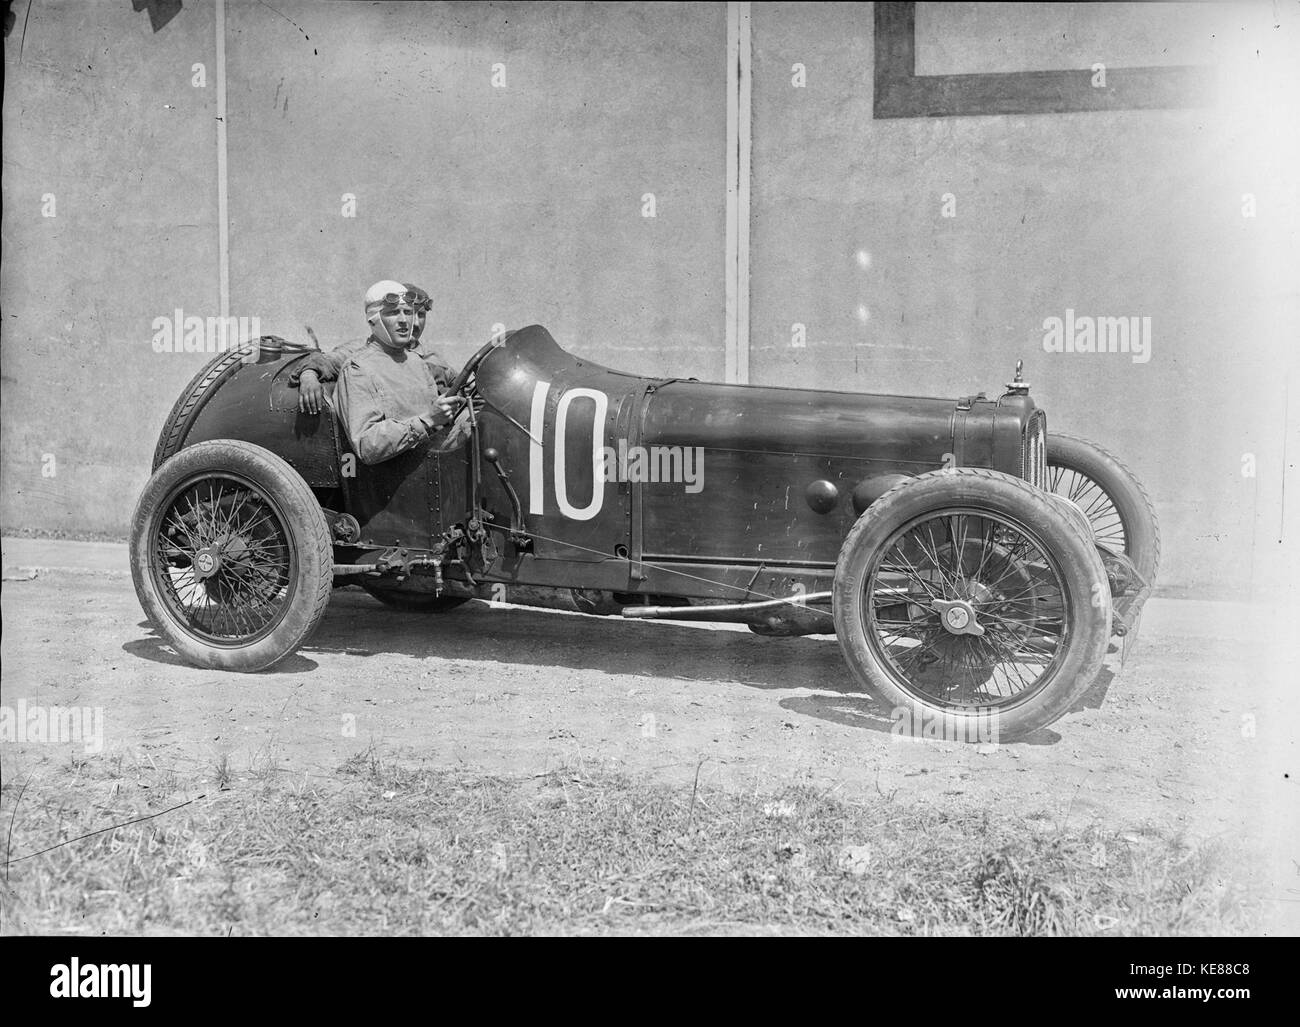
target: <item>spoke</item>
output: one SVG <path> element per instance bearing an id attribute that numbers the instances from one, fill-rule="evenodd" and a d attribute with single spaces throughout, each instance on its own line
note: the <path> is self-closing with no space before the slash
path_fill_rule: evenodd
<path id="1" fill-rule="evenodd" d="M 931 583 L 922 578 L 917 570 L 900 550 L 899 557 L 907 562 L 907 567 L 899 571 L 920 586 L 922 590 L 930 600 L 943 599 L 943 594 L 935 592 Z"/>
<path id="2" fill-rule="evenodd" d="M 945 574 L 937 553 L 937 549 L 926 550 L 918 534 L 915 541 L 922 552 L 934 567 L 936 572 L 941 577 L 938 583 L 941 593 L 934 598 L 946 598 L 953 591 L 951 582 Z M 897 547 L 901 558 L 907 561 L 909 567 L 913 566 L 907 559 L 903 544 L 901 542 Z M 931 542 L 933 547 L 934 540 L 931 534 Z"/>
<path id="3" fill-rule="evenodd" d="M 228 583 L 232 601 L 244 600 L 247 596 L 252 602 L 237 602 L 228 604 L 242 622 L 249 625 L 249 634 L 257 632 L 266 622 L 267 618 L 259 613 L 256 594 L 244 583 L 232 578 Z"/>
<path id="4" fill-rule="evenodd" d="M 259 515 L 259 519 L 243 527 L 243 533 L 251 534 L 254 528 L 258 527 L 264 523 L 270 524 L 274 529 L 275 525 L 274 520 L 269 512 L 265 512 Z"/>
<path id="5" fill-rule="evenodd" d="M 178 513 L 174 509 L 168 513 L 168 520 L 163 524 L 164 531 L 169 523 L 174 523 L 177 528 L 184 534 L 186 543 L 192 551 L 197 551 L 201 546 L 196 540 L 193 534 Z"/>
<path id="6" fill-rule="evenodd" d="M 210 507 L 212 491 L 212 484 L 208 482 L 208 501 L 205 505 L 198 500 L 198 489 L 195 490 L 197 513 L 200 519 L 200 527 L 205 537 L 205 544 L 210 544 L 215 536 L 215 521 Z M 203 522 L 205 512 L 208 518 L 206 526 Z"/>
<path id="7" fill-rule="evenodd" d="M 256 626 L 242 604 L 238 603 L 239 595 L 238 589 L 223 580 L 222 584 L 226 585 L 227 599 L 220 603 L 221 616 L 228 622 L 233 622 L 234 628 L 244 634 L 251 634 L 256 630 Z"/>
<path id="8" fill-rule="evenodd" d="M 1099 492 L 1093 499 L 1084 509 L 1085 516 L 1092 522 L 1099 516 L 1107 511 L 1107 507 L 1111 510 L 1116 510 L 1109 497 L 1103 492 Z"/>
<path id="9" fill-rule="evenodd" d="M 960 515 L 954 515 L 949 518 L 948 526 L 953 547 L 955 551 L 954 571 L 960 583 L 964 588 L 966 584 L 964 556 L 965 534 L 964 518 Z"/>
<path id="10" fill-rule="evenodd" d="M 1009 544 L 1003 543 L 999 546 L 1002 551 L 999 557 L 999 562 L 989 569 L 981 576 L 980 580 L 994 588 L 1004 579 L 1013 561 L 1018 559 L 1017 550 L 1023 546 L 1027 548 L 1030 544 L 1028 539 L 1021 537 Z M 995 577 L 994 573 L 995 569 L 997 573 Z"/>
<path id="11" fill-rule="evenodd" d="M 1099 483 L 1087 475 L 1072 469 L 1052 467 L 1051 492 L 1064 495 L 1079 506 L 1092 527 L 1095 541 L 1099 543 L 1112 543 L 1122 552 L 1128 552 L 1128 540 L 1122 517 L 1112 498 Z"/>
<path id="12" fill-rule="evenodd" d="M 230 523 L 235 524 L 237 520 L 239 512 L 252 494 L 251 490 L 245 489 L 240 492 L 237 500 L 230 513 Z"/>
<path id="13" fill-rule="evenodd" d="M 987 532 L 982 531 L 981 536 L 984 540 L 980 561 L 972 576 L 977 581 L 984 581 L 986 574 L 986 569 L 990 553 L 997 551 L 1002 551 L 1003 547 L 997 546 Z"/>
<path id="14" fill-rule="evenodd" d="M 1039 597 L 1040 584 L 1031 582 L 1028 586 L 1015 593 L 1005 593 L 998 590 L 995 598 L 987 601 L 990 608 L 1000 608 L 1005 605 Z"/>
<path id="15" fill-rule="evenodd" d="M 217 485 L 215 495 L 213 499 L 213 512 L 215 533 L 214 542 L 218 541 L 225 536 L 228 525 L 227 513 L 223 508 L 225 492 L 224 486 Z"/>

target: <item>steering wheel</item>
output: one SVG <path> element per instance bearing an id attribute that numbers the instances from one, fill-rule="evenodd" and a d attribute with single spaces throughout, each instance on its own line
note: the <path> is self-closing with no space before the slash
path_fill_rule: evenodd
<path id="1" fill-rule="evenodd" d="M 472 375 L 488 354 L 502 345 L 505 337 L 494 337 L 474 354 L 466 363 L 449 384 L 443 395 L 454 395 L 468 398 L 467 391 L 467 386 Z"/>

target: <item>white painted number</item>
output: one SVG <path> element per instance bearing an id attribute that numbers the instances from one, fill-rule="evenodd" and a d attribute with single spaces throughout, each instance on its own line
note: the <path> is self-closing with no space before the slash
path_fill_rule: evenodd
<path id="1" fill-rule="evenodd" d="M 554 449 L 554 493 L 561 515 L 572 520 L 585 521 L 595 518 L 603 507 L 605 476 L 604 472 L 603 427 L 608 411 L 608 396 L 602 392 L 586 388 L 575 388 L 562 393 L 556 410 Z M 592 496 L 586 506 L 577 507 L 572 504 L 568 493 L 566 458 L 569 409 L 575 400 L 588 399 L 593 400 L 591 443 Z M 530 514 L 544 514 L 545 491 L 544 478 L 544 437 L 546 404 L 551 382 L 539 380 L 536 384 L 531 408 L 529 478 Z"/>

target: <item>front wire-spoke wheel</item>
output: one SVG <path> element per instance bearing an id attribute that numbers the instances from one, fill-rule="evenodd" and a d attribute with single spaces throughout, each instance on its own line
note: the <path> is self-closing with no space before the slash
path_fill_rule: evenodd
<path id="1" fill-rule="evenodd" d="M 1022 525 L 970 508 L 948 508 L 923 515 L 897 531 L 878 552 L 867 572 L 862 605 L 863 629 L 881 661 L 908 690 L 937 707 L 997 709 L 1027 700 L 1050 677 L 1064 650 L 1069 625 L 1060 573 L 1046 547 Z"/>
<path id="2" fill-rule="evenodd" d="M 922 475 L 897 486 L 872 504 L 853 526 L 841 550 L 835 574 L 834 613 L 838 640 L 857 681 L 889 703 L 904 733 L 964 740 L 1008 740 L 1047 725 L 1063 715 L 1093 681 L 1105 655 L 1110 629 L 1110 596 L 1104 566 L 1091 538 L 1046 493 L 1017 478 L 986 469 L 959 468 Z"/>
<path id="3" fill-rule="evenodd" d="M 131 543 L 132 573 L 141 603 L 157 631 L 185 658 L 196 665 L 241 671 L 262 670 L 297 649 L 318 625 L 329 599 L 333 571 L 331 538 L 324 515 L 309 487 L 285 461 L 261 447 L 233 440 L 216 440 L 185 449 L 166 461 L 150 480 L 135 509 Z"/>
<path id="4" fill-rule="evenodd" d="M 296 561 L 282 509 L 267 495 L 249 480 L 227 474 L 203 473 L 180 484 L 163 504 L 164 511 L 153 539 L 155 550 L 152 571 L 171 614 L 189 631 L 215 645 L 244 646 L 264 637 L 283 617 L 292 603 Z"/>

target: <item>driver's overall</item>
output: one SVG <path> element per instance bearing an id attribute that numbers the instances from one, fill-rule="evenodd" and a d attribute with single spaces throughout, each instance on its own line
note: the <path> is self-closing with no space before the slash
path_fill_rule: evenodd
<path id="1" fill-rule="evenodd" d="M 371 339 L 344 363 L 340 371 L 334 402 L 339 419 L 358 457 L 366 464 L 379 463 L 414 448 L 432 435 L 445 433 L 439 448 L 445 449 L 462 441 L 468 433 L 467 417 L 462 414 L 449 428 L 435 426 L 433 416 L 434 400 L 446 386 L 451 371 L 434 352 L 420 349 L 392 350 Z"/>

